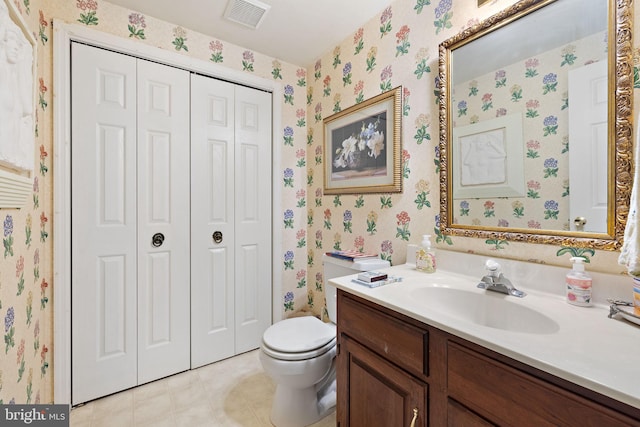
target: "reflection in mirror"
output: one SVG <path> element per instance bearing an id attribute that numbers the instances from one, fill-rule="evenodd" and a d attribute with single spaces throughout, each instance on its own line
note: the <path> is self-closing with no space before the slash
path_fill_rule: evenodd
<path id="1" fill-rule="evenodd" d="M 442 43 L 440 47 L 440 78 L 443 85 L 440 98 L 441 153 L 441 228 L 448 234 L 614 249 L 620 246 L 628 205 L 630 178 L 630 69 L 631 54 L 629 1 L 587 0 L 523 0 L 504 11 Z"/>

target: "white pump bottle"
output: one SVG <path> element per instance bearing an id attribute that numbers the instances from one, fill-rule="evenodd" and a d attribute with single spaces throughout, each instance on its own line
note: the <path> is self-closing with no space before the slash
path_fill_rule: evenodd
<path id="1" fill-rule="evenodd" d="M 591 296 L 592 292 L 592 279 L 590 275 L 585 272 L 584 259 L 583 257 L 573 257 L 569 259 L 573 264 L 573 268 L 566 276 L 566 297 L 568 303 L 579 306 L 591 306 L 592 304 Z"/>

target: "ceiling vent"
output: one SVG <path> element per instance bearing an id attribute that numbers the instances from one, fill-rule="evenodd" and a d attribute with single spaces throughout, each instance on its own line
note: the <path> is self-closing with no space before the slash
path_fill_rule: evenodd
<path id="1" fill-rule="evenodd" d="M 225 10 L 224 17 L 229 20 L 251 28 L 256 29 L 262 22 L 267 12 L 271 6 L 256 0 L 230 0 Z"/>

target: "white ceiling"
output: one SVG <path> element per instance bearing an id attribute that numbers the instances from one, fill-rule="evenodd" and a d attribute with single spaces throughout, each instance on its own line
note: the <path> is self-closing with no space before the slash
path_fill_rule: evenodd
<path id="1" fill-rule="evenodd" d="M 378 14 L 390 4 L 393 0 L 260 0 L 271 6 L 260 26 L 255 30 L 224 19 L 223 15 L 227 4 L 227 0 L 138 0 L 109 0 L 110 2 L 158 19 L 169 22 L 254 51 L 297 65 L 306 67 L 351 35 L 362 25 Z"/>

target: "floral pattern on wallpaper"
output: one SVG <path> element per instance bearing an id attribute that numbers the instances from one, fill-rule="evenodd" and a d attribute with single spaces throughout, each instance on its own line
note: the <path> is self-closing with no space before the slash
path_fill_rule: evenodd
<path id="1" fill-rule="evenodd" d="M 27 209 L 0 212 L 3 229 L 3 252 L 0 267 L 0 314 L 4 322 L 4 357 L 0 358 L 0 401 L 4 403 L 49 402 L 53 401 L 52 356 L 52 251 L 51 220 L 53 216 L 51 159 L 53 133 L 51 20 L 55 18 L 206 61 L 282 83 L 281 133 L 273 143 L 281 146 L 280 170 L 272 171 L 280 184 L 282 213 L 274 216 L 274 232 L 282 236 L 282 251 L 273 255 L 284 271 L 280 304 L 286 316 L 305 309 L 325 315 L 321 254 L 334 248 L 372 251 L 395 264 L 404 262 L 407 243 L 419 243 L 422 234 L 433 232 L 438 246 L 483 253 L 509 248 L 513 257 L 535 258 L 552 263 L 555 256 L 571 256 L 569 249 L 537 245 L 532 257 L 531 245 L 445 236 L 439 233 L 439 180 L 437 59 L 439 43 L 465 27 L 513 4 L 515 0 L 496 0 L 480 8 L 466 0 L 397 0 L 306 69 L 167 22 L 99 0 L 14 0 L 39 42 L 36 134 L 38 142 L 34 160 L 39 165 L 33 181 L 33 198 Z M 403 194 L 322 195 L 324 153 L 322 119 L 398 85 L 403 87 L 402 144 Z M 547 160 L 541 145 L 529 145 L 537 162 Z M 511 94 L 526 103 L 527 97 L 515 90 Z M 611 256 L 605 269 L 615 263 Z M 551 161 L 546 167 L 556 169 Z M 543 126 L 556 126 L 551 121 Z"/>
<path id="2" fill-rule="evenodd" d="M 438 44 L 464 29 L 512 5 L 516 1 L 496 0 L 480 8 L 473 2 L 458 0 L 412 0 L 394 2 L 315 62 L 309 70 L 308 104 L 309 136 L 308 175 L 317 178 L 308 184 L 309 206 L 308 235 L 315 238 L 309 244 L 308 267 L 309 277 L 316 277 L 317 288 L 309 290 L 314 301 L 324 297 L 321 286 L 321 254 L 336 249 L 352 249 L 376 253 L 393 264 L 405 262 L 407 243 L 419 243 L 422 234 L 433 234 L 437 247 L 493 255 L 509 250 L 510 257 L 564 265 L 564 258 L 578 252 L 591 260 L 597 255 L 602 259 L 598 267 L 605 271 L 618 270 L 616 253 L 520 243 L 497 239 L 486 240 L 443 235 L 439 229 L 439 176 L 440 168 L 438 122 L 439 113 Z M 459 123 L 473 123 L 483 116 L 494 117 L 511 112 L 517 104 L 524 118 L 533 123 L 540 136 L 524 142 L 525 160 L 536 172 L 525 184 L 526 199 L 540 203 L 534 208 L 519 200 L 459 200 L 455 215 L 477 223 L 491 221 L 496 225 L 519 224 L 533 228 L 544 227 L 544 220 L 561 222 L 568 189 L 568 177 L 563 162 L 569 148 L 565 118 L 568 102 L 566 83 L 548 69 L 548 59 L 541 55 L 487 75 L 462 91 L 457 90 Z M 322 194 L 323 163 L 332 159 L 324 157 L 322 119 L 397 86 L 402 86 L 402 156 L 403 194 L 363 194 L 328 196 Z M 604 40 L 601 36 L 590 44 L 591 52 L 579 43 L 558 47 L 554 67 L 574 68 L 586 63 L 604 48 Z M 549 111 L 540 101 L 542 96 L 553 98 L 553 111 Z M 530 209 L 538 210 L 534 218 Z"/>
<path id="3" fill-rule="evenodd" d="M 38 150 L 33 157 L 38 166 L 33 185 L 33 198 L 27 210 L 0 212 L 0 219 L 3 223 L 3 246 L 0 289 L 0 313 L 4 321 L 4 357 L 0 359 L 0 403 L 47 403 L 53 401 L 52 355 L 50 350 L 53 345 L 51 291 L 52 253 L 51 219 L 53 215 L 51 157 L 53 135 L 52 98 L 52 72 L 51 19 L 56 18 L 79 25 L 200 59 L 282 83 L 286 99 L 282 99 L 281 136 L 273 142 L 282 146 L 280 163 L 289 167 L 287 186 L 283 183 L 282 197 L 283 215 L 289 218 L 291 227 L 275 223 L 274 233 L 282 235 L 283 253 L 274 253 L 274 258 L 283 260 L 283 290 L 280 307 L 288 314 L 308 308 L 313 301 L 309 301 L 307 269 L 307 193 L 306 70 L 302 68 L 220 40 L 99 0 L 67 0 L 56 2 L 41 0 L 23 0 L 39 14 L 32 13 L 27 20 L 40 43 L 38 63 L 38 84 L 36 89 Z"/>
<path id="4" fill-rule="evenodd" d="M 454 198 L 455 222 L 461 224 L 479 226 L 569 230 L 569 145 L 568 126 L 570 106 L 568 95 L 568 71 L 606 58 L 606 38 L 604 33 L 600 33 L 549 51 L 459 84 L 453 89 L 454 97 L 452 104 L 457 108 L 452 112 L 455 126 L 464 126 L 495 118 L 519 113 L 525 138 L 523 142 L 524 162 L 524 185 L 526 193 L 522 197 Z"/>
<path id="5" fill-rule="evenodd" d="M 2 224 L 2 253 L 0 257 L 0 316 L 3 321 L 3 338 L 0 361 L 0 404 L 21 403 L 47 403 L 52 401 L 52 373 L 49 367 L 53 356 L 48 352 L 52 345 L 52 309 L 49 303 L 51 295 L 50 283 L 52 270 L 50 229 L 51 203 L 47 188 L 51 185 L 50 158 L 47 151 L 50 141 L 47 131 L 50 127 L 47 121 L 51 114 L 49 106 L 51 100 L 47 84 L 51 77 L 49 72 L 38 68 L 36 98 L 36 117 L 34 130 L 37 150 L 33 153 L 33 161 L 38 163 L 32 176 L 32 197 L 22 209 L 0 209 L 0 220 Z M 47 14 L 34 3 L 26 1 L 13 3 L 33 33 L 38 45 L 38 62 L 43 61 L 51 36 L 51 24 Z"/>
<path id="6" fill-rule="evenodd" d="M 435 1 L 419 0 L 392 3 L 364 26 L 354 29 L 354 33 L 324 57 L 318 59 L 309 73 L 312 77 L 308 88 L 309 120 L 309 153 L 313 153 L 313 161 L 308 162 L 309 176 L 321 178 L 308 183 L 308 194 L 313 197 L 309 210 L 309 236 L 315 236 L 315 244 L 309 246 L 308 267 L 311 278 L 321 276 L 321 256 L 325 251 L 350 249 L 377 254 L 394 264 L 403 262 L 407 243 L 417 243 L 423 234 L 433 234 L 439 206 L 439 192 L 432 189 L 437 186 L 437 131 L 432 128 L 433 117 L 437 118 L 438 112 L 434 97 L 421 95 L 434 93 L 437 68 L 437 43 L 452 34 L 456 13 L 452 0 Z M 397 86 L 402 86 L 402 139 L 401 161 L 403 184 L 403 194 L 362 194 L 331 196 L 322 196 L 324 162 L 349 162 L 351 152 L 346 149 L 338 153 L 323 154 L 323 119 Z M 312 300 L 324 297 L 320 279 L 315 281 L 319 285 L 310 290 Z M 453 242 L 449 238 L 444 245 Z"/>

